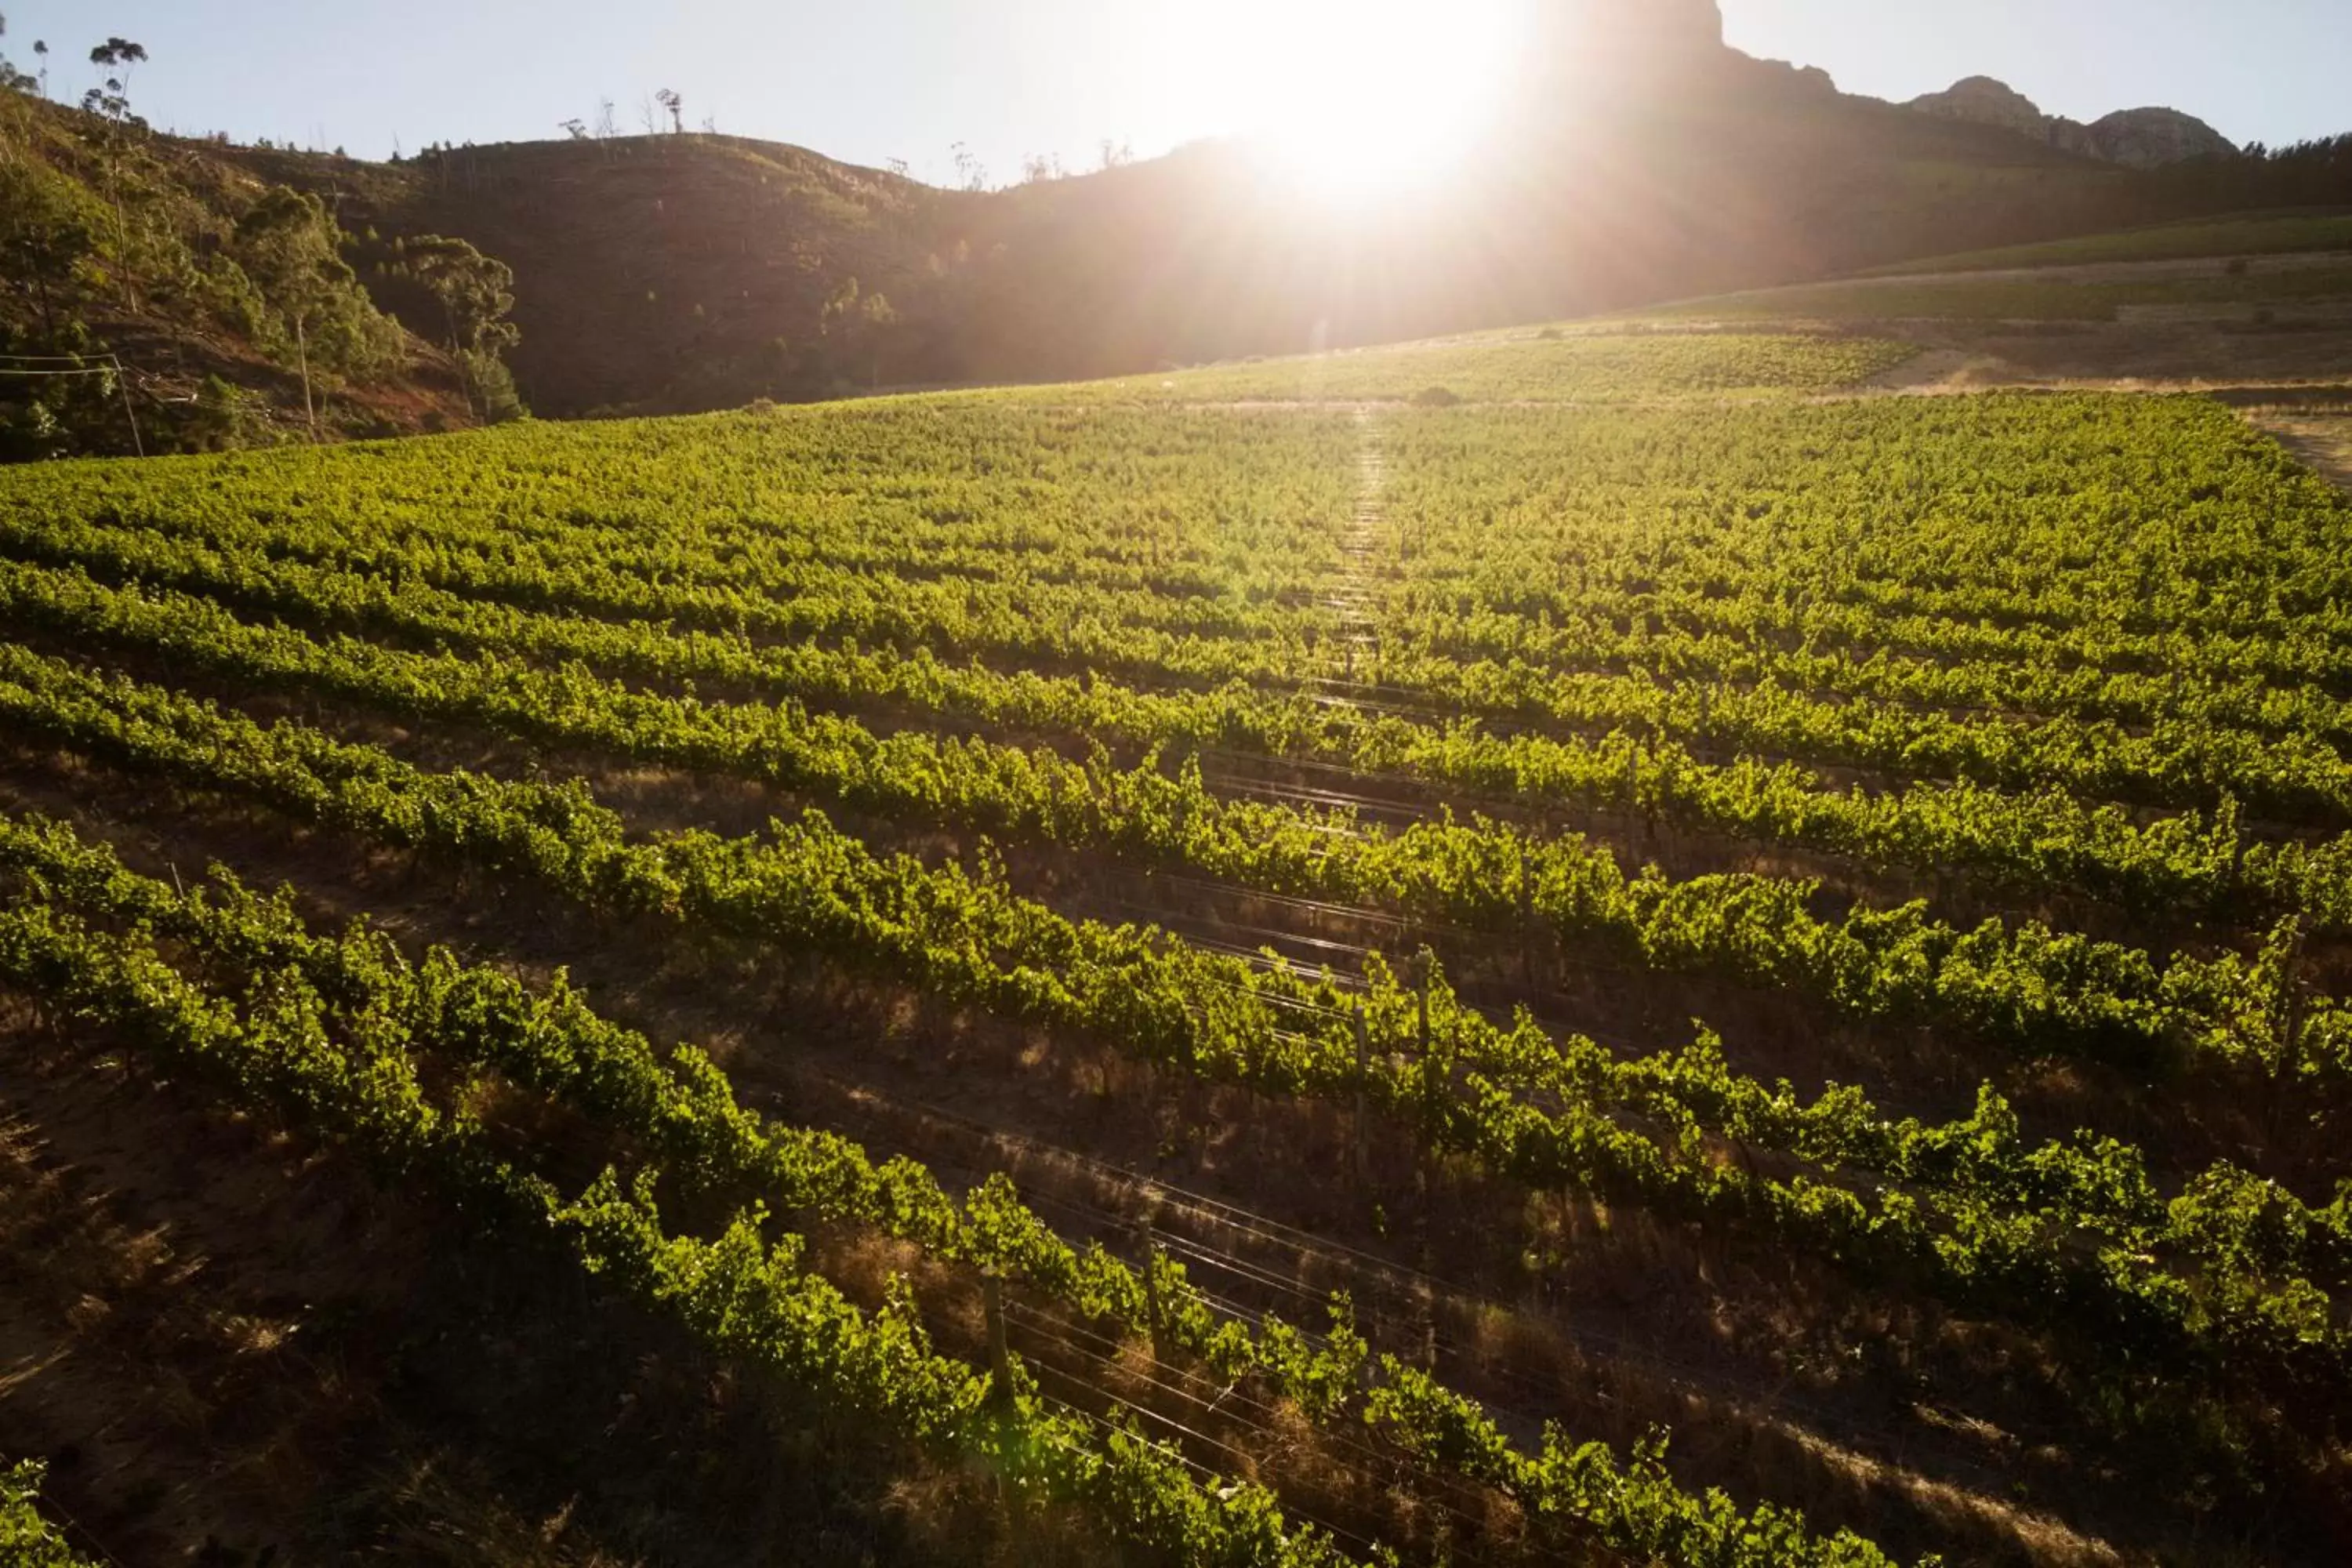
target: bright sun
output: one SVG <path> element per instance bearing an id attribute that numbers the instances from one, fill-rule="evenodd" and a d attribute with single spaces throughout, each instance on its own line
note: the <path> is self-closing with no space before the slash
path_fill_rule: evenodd
<path id="1" fill-rule="evenodd" d="M 1506 6 L 1476 0 L 1434 5 L 1426 0 L 1265 0 L 1250 33 L 1264 49 L 1253 117 L 1268 147 L 1307 195 L 1348 202 L 1433 184 L 1460 170 L 1503 91 L 1513 32 Z"/>

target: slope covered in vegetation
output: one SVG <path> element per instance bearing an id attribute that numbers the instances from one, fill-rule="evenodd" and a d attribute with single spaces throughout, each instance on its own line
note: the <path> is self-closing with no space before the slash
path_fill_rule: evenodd
<path id="1" fill-rule="evenodd" d="M 0 349 L 22 356 L 113 353 L 129 371 L 127 400 L 110 361 L 25 361 L 5 403 L 11 455 L 131 450 L 141 412 L 152 446 L 200 447 L 305 434 L 386 433 L 499 417 L 527 402 L 543 412 L 677 411 L 913 387 L 1113 374 L 1506 326 L 2202 215 L 2352 200 L 2352 163 L 2342 142 L 2134 170 L 2076 156 L 1995 126 L 1952 121 L 1836 92 L 1825 78 L 1737 55 L 1708 27 L 1661 55 L 1498 86 L 1499 127 L 1446 188 L 1349 205 L 1320 201 L 1244 144 L 1218 142 L 1082 175 L 948 191 L 778 143 L 688 132 L 478 147 L 440 146 L 394 163 L 155 136 L 137 119 L 126 76 L 75 110 L 45 104 L 21 82 L 0 104 L 0 240 L 14 262 L 0 290 Z"/>
<path id="2" fill-rule="evenodd" d="M 362 245 L 319 194 L 259 178 L 217 145 L 156 135 L 133 111 L 126 67 L 81 108 L 55 106 L 20 89 L 0 95 L 0 459 L 202 449 L 456 427 L 518 411 L 497 352 L 512 334 L 502 320 L 505 269 L 469 247 L 445 241 L 392 247 Z M 427 297 L 426 336 L 408 331 L 375 297 L 386 286 Z"/>
<path id="3" fill-rule="evenodd" d="M 1994 127 L 1953 122 L 1836 92 L 1796 74 L 1731 55 L 1695 83 L 1603 103 L 1540 100 L 1523 104 L 1457 182 L 1406 201 L 1341 208 L 1313 199 L 1242 143 L 1202 143 L 1157 160 L 991 190 L 944 190 L 768 142 L 688 133 L 441 149 L 394 166 L 261 150 L 236 155 L 261 177 L 321 192 L 356 226 L 391 236 L 459 235 L 516 268 L 517 376 L 531 406 L 559 416 L 598 409 L 688 410 L 910 387 L 1075 378 L 1478 330 L 1828 276 L 1925 256 L 2074 236 L 2195 215 L 2352 198 L 2352 173 L 2334 145 L 2140 171 L 2081 159 Z"/>

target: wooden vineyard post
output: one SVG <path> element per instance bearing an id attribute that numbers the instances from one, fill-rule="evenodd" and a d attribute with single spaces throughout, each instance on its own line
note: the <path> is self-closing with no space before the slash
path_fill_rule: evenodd
<path id="1" fill-rule="evenodd" d="M 983 1302 L 992 1379 L 990 1401 L 1001 1410 L 1010 1410 L 1014 1395 L 1003 1306 L 1002 1279 L 992 1268 L 983 1274 Z"/>
<path id="2" fill-rule="evenodd" d="M 2282 1073 L 2291 1071 L 2299 1048 L 2305 999 L 2301 973 L 2305 938 L 2305 926 L 2303 915 L 2299 912 L 2294 917 L 2294 933 L 2289 955 L 2283 976 L 2284 994 L 2284 1019 L 2282 1034 Z"/>
<path id="3" fill-rule="evenodd" d="M 1360 1008 L 1355 1016 L 1356 1052 L 1353 1117 L 1353 1146 L 1355 1173 L 1360 1185 L 1368 1176 L 1369 1160 L 1368 1097 L 1370 1068 L 1369 1025 L 1365 1012 Z"/>
<path id="4" fill-rule="evenodd" d="M 1517 844 L 1517 895 L 1523 979 L 1531 991 L 1536 987 L 1535 966 L 1536 936 L 1533 906 L 1533 891 L 1527 843 L 1523 837 Z"/>
<path id="5" fill-rule="evenodd" d="M 1644 826 L 1645 843 L 1654 846 L 1657 840 L 1657 814 L 1654 805 L 1643 799 L 1640 774 L 1641 752 L 1637 749 L 1628 753 L 1628 800 L 1629 822 L 1633 813 L 1639 812 Z"/>
<path id="6" fill-rule="evenodd" d="M 115 372 L 114 378 L 121 392 L 128 423 L 133 438 L 135 456 L 144 458 L 143 439 L 137 420 L 129 385 L 128 375 L 119 357 L 110 354 L 108 357 Z"/>
<path id="7" fill-rule="evenodd" d="M 1158 1272 L 1159 1255 L 1150 1221 L 1146 1220 L 1141 1226 L 1142 1247 L 1140 1268 L 1145 1300 L 1146 1324 L 1155 1366 L 1164 1360 L 1164 1313 Z"/>
<path id="8" fill-rule="evenodd" d="M 1431 992 L 1433 967 L 1432 956 L 1425 948 L 1419 957 L 1418 1046 L 1423 1135 L 1422 1145 L 1425 1173 L 1435 1153 L 1434 1140 L 1431 1135 L 1435 1131 L 1441 1086 L 1434 1052 L 1431 1017 Z"/>
<path id="9" fill-rule="evenodd" d="M 2269 1142 L 2276 1142 L 2289 1096 L 2286 1091 L 2295 1071 L 2298 1043 L 2303 1026 L 2304 998 L 2300 972 L 2305 939 L 2305 924 L 2301 912 L 2293 917 L 2288 950 L 2281 971 L 2273 1023 L 2277 1035 L 2277 1056 L 2271 1071 L 2265 1131 Z"/>
<path id="10" fill-rule="evenodd" d="M 1016 1398 L 1012 1374 L 1012 1360 L 1007 1341 L 1002 1279 L 994 1268 L 983 1271 L 983 1304 L 990 1360 L 991 1382 L 988 1403 L 1000 1417 L 1009 1417 L 1014 1413 Z M 1009 1540 L 1017 1550 L 1026 1538 L 1021 1487 L 1011 1474 L 1000 1471 L 994 1479 Z"/>

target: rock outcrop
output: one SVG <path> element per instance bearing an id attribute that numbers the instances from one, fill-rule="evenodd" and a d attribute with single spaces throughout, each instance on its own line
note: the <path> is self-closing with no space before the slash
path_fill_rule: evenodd
<path id="1" fill-rule="evenodd" d="M 2085 128 L 2045 115 L 2032 100 L 1995 79 L 1978 75 L 1961 79 L 1946 91 L 1921 96 L 1907 104 L 1912 110 L 1946 118 L 1997 126 L 2063 146 L 2069 144 L 2062 127 Z"/>
<path id="2" fill-rule="evenodd" d="M 1963 79 L 1948 90 L 1914 99 L 1907 107 L 1920 112 L 2011 130 L 2070 153 L 2140 168 L 2152 168 L 2207 155 L 2234 153 L 2237 147 L 2200 120 L 2170 109 L 2148 108 L 2116 112 L 2090 125 L 2044 113 L 2032 100 L 1999 80 L 1980 76 Z"/>
<path id="3" fill-rule="evenodd" d="M 1837 88 L 1828 72 L 1783 61 L 1756 59 L 1727 45 L 1723 16 L 1717 0 L 1549 0 L 1539 13 L 1538 31 L 1528 54 L 1528 68 L 1538 97 L 1587 104 L 1647 100 L 1671 104 L 1677 90 L 1771 92 L 1817 98 L 1834 96 Z"/>
<path id="4" fill-rule="evenodd" d="M 1637 63 L 1709 62 L 1725 51 L 1724 23 L 1717 0 L 1570 0 L 1550 12 L 1556 25 L 1566 34 L 1565 46 L 1600 58 Z"/>
<path id="5" fill-rule="evenodd" d="M 2200 119 L 2168 108 L 2155 107 L 2116 111 L 2091 124 L 2088 132 L 2100 155 L 2111 161 L 2140 168 L 2152 168 L 2210 155 L 2236 153 L 2237 146 Z"/>

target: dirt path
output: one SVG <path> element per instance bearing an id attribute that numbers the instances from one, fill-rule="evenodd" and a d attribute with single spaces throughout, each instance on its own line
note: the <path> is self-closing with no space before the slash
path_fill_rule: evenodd
<path id="1" fill-rule="evenodd" d="M 1382 553 L 1386 515 L 1384 500 L 1387 480 L 1384 414 L 1373 406 L 1359 406 L 1355 414 L 1359 431 L 1358 490 L 1353 513 L 1340 543 L 1342 570 L 1325 603 L 1340 620 L 1345 671 L 1351 679 L 1356 668 L 1377 653 L 1380 607 L 1374 584 L 1377 563 Z"/>
<path id="2" fill-rule="evenodd" d="M 2352 493 L 2352 401 L 2340 411 L 2291 410 L 2275 407 L 2250 409 L 2247 416 L 2250 422 L 2277 438 L 2295 458 Z"/>

